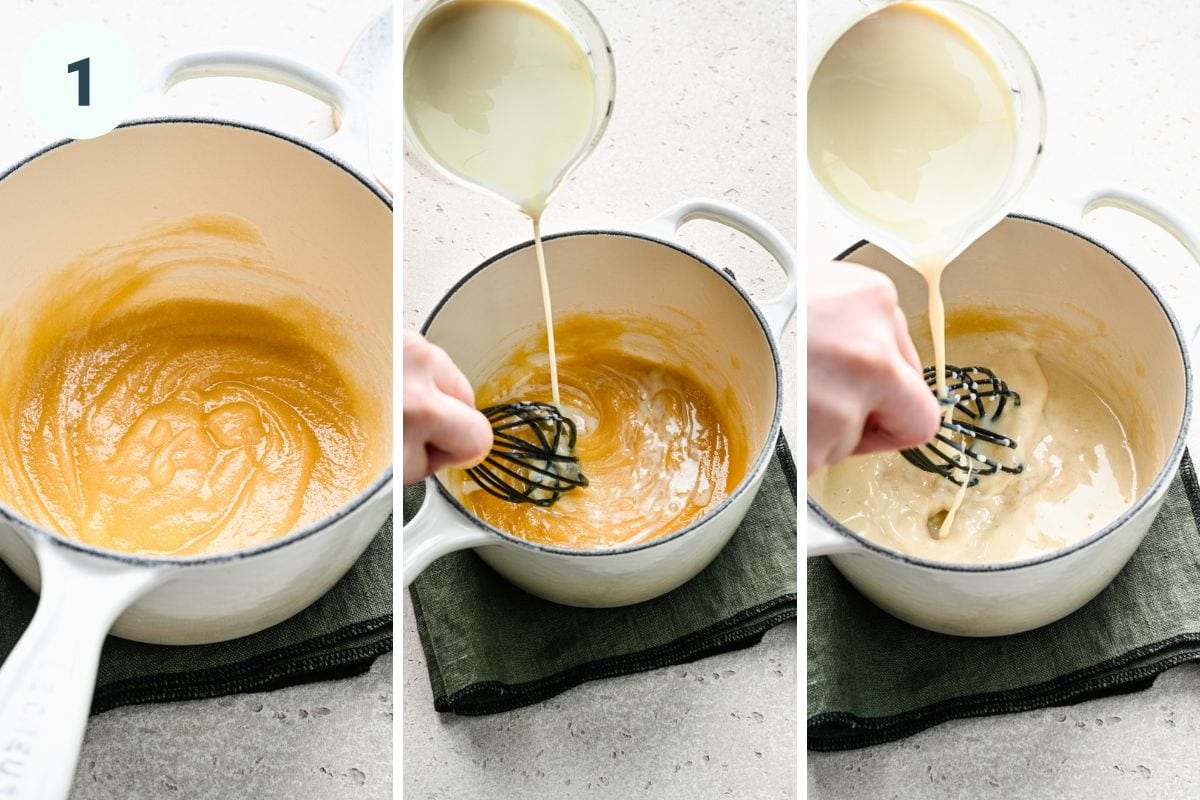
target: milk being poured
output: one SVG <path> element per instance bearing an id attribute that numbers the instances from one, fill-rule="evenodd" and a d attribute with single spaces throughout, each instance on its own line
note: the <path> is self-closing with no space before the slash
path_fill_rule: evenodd
<path id="1" fill-rule="evenodd" d="M 946 396 L 944 314 L 939 281 L 947 262 L 993 213 L 1015 160 L 1017 125 L 1011 90 L 993 59 L 966 31 L 947 18 L 912 2 L 887 6 L 856 24 L 836 42 L 815 71 L 808 93 L 808 157 L 815 176 L 838 201 L 881 232 L 904 243 L 907 252 L 894 253 L 922 273 L 928 283 L 930 324 L 933 339 L 939 396 Z"/>
<path id="2" fill-rule="evenodd" d="M 532 220 L 545 315 L 554 404 L 560 405 L 550 295 L 539 225 L 550 195 L 586 151 L 593 131 L 596 108 L 594 70 L 582 46 L 558 20 L 534 6 L 518 0 L 453 0 L 430 13 L 414 32 L 406 50 L 404 69 L 404 104 L 409 129 L 435 161 L 464 181 L 492 192 L 519 207 Z"/>

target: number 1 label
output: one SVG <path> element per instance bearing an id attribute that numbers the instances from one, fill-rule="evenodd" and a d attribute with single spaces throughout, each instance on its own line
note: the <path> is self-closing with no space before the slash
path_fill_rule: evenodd
<path id="1" fill-rule="evenodd" d="M 67 65 L 67 74 L 78 73 L 78 106 L 90 106 L 90 58 L 83 58 Z"/>

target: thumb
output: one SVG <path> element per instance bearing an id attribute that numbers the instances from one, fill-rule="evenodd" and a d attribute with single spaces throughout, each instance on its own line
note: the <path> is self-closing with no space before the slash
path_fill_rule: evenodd
<path id="1" fill-rule="evenodd" d="M 483 461 L 492 446 L 493 437 L 490 424 L 485 416 L 474 408 L 447 395 L 442 395 L 436 423 L 427 442 L 427 450 L 430 454 L 431 470 L 435 471 L 445 466 L 472 467 Z"/>
<path id="2" fill-rule="evenodd" d="M 933 440 L 940 426 L 941 418 L 939 406 L 928 386 L 915 370 L 905 368 L 900 370 L 892 391 L 878 402 L 873 410 L 868 414 L 862 437 L 854 451 L 855 455 L 872 452 L 905 449 L 919 446 Z"/>

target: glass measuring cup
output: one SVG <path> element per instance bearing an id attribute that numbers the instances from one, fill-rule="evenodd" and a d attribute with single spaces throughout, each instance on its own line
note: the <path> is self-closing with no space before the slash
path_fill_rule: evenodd
<path id="1" fill-rule="evenodd" d="M 809 75 L 809 87 L 822 62 L 841 37 L 865 20 L 887 7 L 901 4 L 924 8 L 951 21 L 973 38 L 994 63 L 1010 92 L 1016 125 L 1013 155 L 1005 178 L 988 200 L 953 231 L 952 240 L 935 253 L 923 252 L 918 243 L 882 226 L 843 202 L 836 191 L 822 179 L 820 171 L 813 167 L 814 155 L 811 136 L 809 155 L 810 171 L 827 196 L 841 209 L 863 227 L 868 239 L 914 268 L 932 256 L 946 264 L 1005 216 L 1016 199 L 1031 180 L 1043 149 L 1046 123 L 1045 97 L 1040 77 L 1027 51 L 1011 32 L 994 17 L 960 0 L 888 0 L 875 3 L 843 27 L 812 63 Z"/>
<path id="2" fill-rule="evenodd" d="M 566 29 L 581 47 L 592 69 L 594 90 L 594 110 L 589 131 L 578 151 L 563 167 L 546 195 L 547 202 L 563 181 L 597 146 L 612 115 L 615 92 L 616 71 L 610 44 L 598 21 L 589 9 L 579 0 L 517 0 L 551 16 Z M 487 186 L 474 181 L 443 162 L 426 147 L 414 130 L 406 102 L 404 111 L 406 148 L 414 157 L 412 161 L 419 171 L 445 179 L 495 198 L 520 211 L 527 212 L 514 200 Z M 404 50 L 406 55 L 414 36 L 424 21 L 437 10 L 462 0 L 431 0 L 418 10 L 406 27 Z"/>

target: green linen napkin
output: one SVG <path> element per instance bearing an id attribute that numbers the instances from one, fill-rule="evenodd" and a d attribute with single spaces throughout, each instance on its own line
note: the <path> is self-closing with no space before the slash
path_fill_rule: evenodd
<path id="1" fill-rule="evenodd" d="M 490 714 L 537 703 L 587 681 L 677 664 L 756 644 L 768 629 L 796 616 L 796 472 L 790 452 L 781 436 L 762 485 L 743 523 L 717 558 L 691 581 L 668 594 L 637 605 L 612 609 L 579 609 L 538 599 L 513 586 L 470 551 L 448 554 L 426 569 L 409 589 L 431 680 L 435 710 L 466 715 Z M 423 483 L 404 489 L 404 519 L 410 520 L 423 499 Z"/>
<path id="2" fill-rule="evenodd" d="M 808 748 L 817 751 L 851 749 L 899 739 L 950 719 L 1022 711 L 1146 689 L 1164 669 L 1200 658 L 1200 493 L 1191 458 L 1186 454 L 1179 475 L 1172 481 L 1161 513 L 1128 565 L 1102 593 L 1081 609 L 1056 623 L 1023 634 L 983 639 L 961 638 L 932 633 L 909 625 L 879 610 L 848 584 L 825 557 L 808 560 Z"/>
<path id="3" fill-rule="evenodd" d="M 325 596 L 297 615 L 265 631 L 228 642 L 201 646 L 154 646 L 108 637 L 102 652 L 91 713 L 99 713 L 118 706 L 208 698 L 230 694 L 274 689 L 308 682 L 346 677 L 365 672 L 376 657 L 392 649 L 392 523 L 390 518 L 351 570 Z M 0 660 L 6 657 L 33 615 L 37 598 L 7 567 L 0 563 L 0 594 L 5 610 L 0 616 Z"/>

